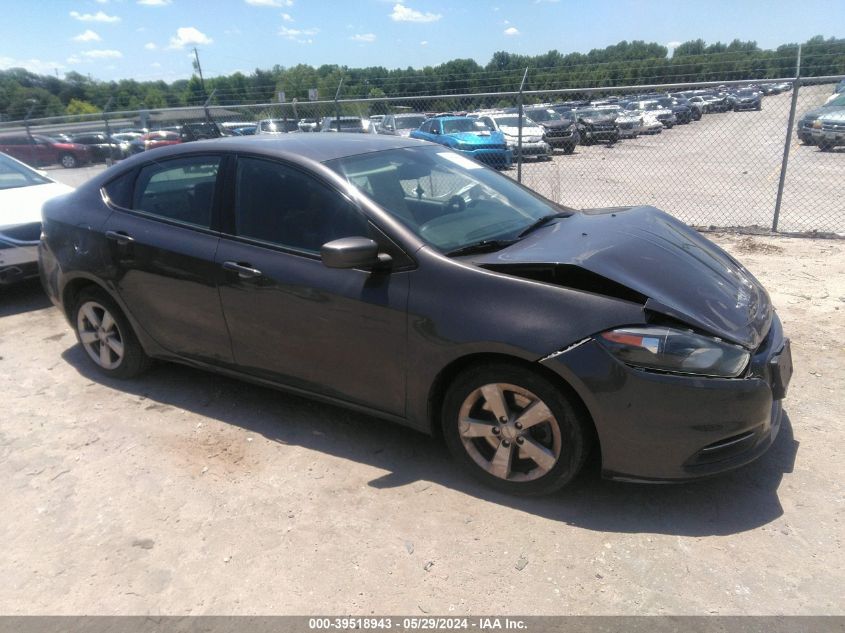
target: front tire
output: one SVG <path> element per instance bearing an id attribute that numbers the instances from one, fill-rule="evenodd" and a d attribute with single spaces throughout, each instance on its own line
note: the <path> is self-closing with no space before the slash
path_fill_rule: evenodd
<path id="1" fill-rule="evenodd" d="M 444 436 L 451 454 L 470 474 L 492 487 L 511 494 L 534 495 L 550 493 L 568 484 L 581 469 L 587 456 L 590 443 L 589 422 L 563 391 L 540 374 L 516 365 L 498 363 L 471 368 L 459 375 L 448 389 L 443 405 L 442 414 Z"/>
<path id="2" fill-rule="evenodd" d="M 77 339 L 91 361 L 99 372 L 111 378 L 124 379 L 133 378 L 147 369 L 151 363 L 151 359 L 146 355 L 128 321 L 118 306 L 105 292 L 98 288 L 82 290 L 76 302 L 72 314 Z"/>

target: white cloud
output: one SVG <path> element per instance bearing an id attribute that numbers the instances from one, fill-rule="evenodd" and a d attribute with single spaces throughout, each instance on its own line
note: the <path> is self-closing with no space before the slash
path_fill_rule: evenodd
<path id="1" fill-rule="evenodd" d="M 407 7 L 400 3 L 394 5 L 390 18 L 394 21 L 401 22 L 413 22 L 422 23 L 438 21 L 442 18 L 442 15 L 428 12 L 421 12 Z"/>
<path id="2" fill-rule="evenodd" d="M 92 22 L 113 23 L 118 22 L 122 19 L 117 16 L 111 16 L 99 10 L 96 14 L 81 14 L 76 11 L 71 11 L 69 15 L 77 20 L 85 22 Z"/>
<path id="3" fill-rule="evenodd" d="M 311 44 L 313 41 L 309 37 L 317 34 L 319 30 L 315 28 L 305 29 L 294 29 L 281 26 L 278 32 L 279 35 L 287 39 L 301 43 Z"/>
<path id="4" fill-rule="evenodd" d="M 171 4 L 171 0 L 139 0 L 136 2 L 140 5 L 151 6 L 166 6 Z"/>
<path id="5" fill-rule="evenodd" d="M 155 68 L 159 68 L 163 65 L 159 62 L 154 62 L 150 64 L 151 67 Z"/>
<path id="6" fill-rule="evenodd" d="M 171 37 L 169 47 L 171 49 L 180 49 L 190 45 L 203 45 L 210 44 L 214 41 L 203 33 L 194 27 L 179 27 L 175 36 Z"/>
<path id="7" fill-rule="evenodd" d="M 63 65 L 53 61 L 40 60 L 35 58 L 25 59 L 18 59 L 6 56 L 0 56 L 0 69 L 17 68 L 23 68 L 31 72 L 38 74 L 52 74 L 56 68 L 64 68 Z"/>
<path id="8" fill-rule="evenodd" d="M 248 4 L 253 6 L 272 7 L 280 8 L 283 7 L 289 7 L 293 5 L 293 0 L 243 0 Z"/>
<path id="9" fill-rule="evenodd" d="M 520 31 L 516 28 L 514 27 L 510 27 L 506 29 L 505 29 L 503 33 L 507 36 L 516 36 L 520 35 Z"/>
<path id="10" fill-rule="evenodd" d="M 363 34 L 356 34 L 350 37 L 351 40 L 361 42 L 365 42 L 370 43 L 376 41 L 376 35 L 372 33 L 367 33 Z"/>
<path id="11" fill-rule="evenodd" d="M 427 46 L 429 42 L 425 40 L 424 40 L 420 42 L 421 47 L 422 46 Z"/>
<path id="12" fill-rule="evenodd" d="M 75 56 L 71 56 L 66 59 L 66 63 L 73 64 L 78 64 L 82 62 L 82 61 L 79 57 Z"/>
<path id="13" fill-rule="evenodd" d="M 145 50 L 155 50 L 157 49 L 157 45 L 153 42 L 149 42 L 144 45 Z"/>
<path id="14" fill-rule="evenodd" d="M 288 22 L 292 22 L 294 21 L 291 15 L 287 13 L 282 13 L 281 16 L 284 21 Z"/>
<path id="15" fill-rule="evenodd" d="M 73 41 L 80 42 L 100 41 L 101 37 L 97 33 L 89 29 L 84 32 L 78 35 L 73 37 Z"/>
<path id="16" fill-rule="evenodd" d="M 115 59 L 124 57 L 120 51 L 109 49 L 95 49 L 93 50 L 85 51 L 80 53 L 79 56 L 88 59 Z"/>

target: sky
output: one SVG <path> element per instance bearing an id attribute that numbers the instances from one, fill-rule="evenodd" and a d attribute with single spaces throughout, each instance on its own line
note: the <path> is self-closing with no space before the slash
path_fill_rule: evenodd
<path id="1" fill-rule="evenodd" d="M 845 37 L 845 0 L 668 0 L 139 0 L 0 0 L 0 69 L 20 66 L 37 73 L 62 75 L 72 70 L 100 80 L 126 79 L 171 81 L 191 77 L 193 48 L 197 48 L 205 77 L 283 66 L 335 64 L 353 67 L 419 68 L 458 58 L 471 58 L 485 65 L 496 51 L 535 55 L 555 49 L 563 53 L 588 51 L 626 40 L 642 40 L 668 45 L 698 38 L 708 41 L 755 40 L 763 48 L 805 41 L 814 35 Z"/>

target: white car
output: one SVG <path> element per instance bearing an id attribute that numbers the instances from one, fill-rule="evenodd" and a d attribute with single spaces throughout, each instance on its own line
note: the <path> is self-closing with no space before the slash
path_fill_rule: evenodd
<path id="1" fill-rule="evenodd" d="M 654 112 L 650 111 L 641 111 L 639 114 L 641 118 L 641 128 L 640 133 L 652 135 L 661 133 L 663 129 L 663 125 Z"/>
<path id="2" fill-rule="evenodd" d="M 616 113 L 616 117 L 614 122 L 618 129 L 618 134 L 620 138 L 629 138 L 633 139 L 643 132 L 642 117 L 638 114 L 632 113 L 625 110 L 620 106 L 616 105 L 599 105 L 594 108 L 598 110 L 605 110 Z"/>
<path id="3" fill-rule="evenodd" d="M 507 113 L 492 113 L 488 114 L 468 115 L 479 120 L 492 130 L 502 132 L 508 147 L 512 151 L 515 158 L 519 155 L 519 114 Z M 522 128 L 522 137 L 521 150 L 523 157 L 532 156 L 542 159 L 550 160 L 552 155 L 552 148 L 544 139 L 545 130 L 535 122 L 523 115 Z"/>
<path id="4" fill-rule="evenodd" d="M 38 246 L 41 230 L 41 209 L 44 202 L 54 197 L 73 191 L 71 187 L 55 182 L 46 175 L 5 154 L 0 153 L 0 286 L 38 276 Z"/>

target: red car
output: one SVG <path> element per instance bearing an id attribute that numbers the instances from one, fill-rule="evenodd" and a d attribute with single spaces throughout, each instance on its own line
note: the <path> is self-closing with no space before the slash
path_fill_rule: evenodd
<path id="1" fill-rule="evenodd" d="M 182 141 L 181 137 L 178 133 L 170 131 L 154 131 L 130 142 L 130 153 L 134 154 L 159 147 L 181 143 Z"/>
<path id="2" fill-rule="evenodd" d="M 69 142 L 64 142 L 42 135 L 27 135 L 26 133 L 0 136 L 0 151 L 32 166 L 59 164 L 66 168 L 74 168 L 80 165 L 89 163 L 91 158 L 90 150 L 87 146 Z"/>

